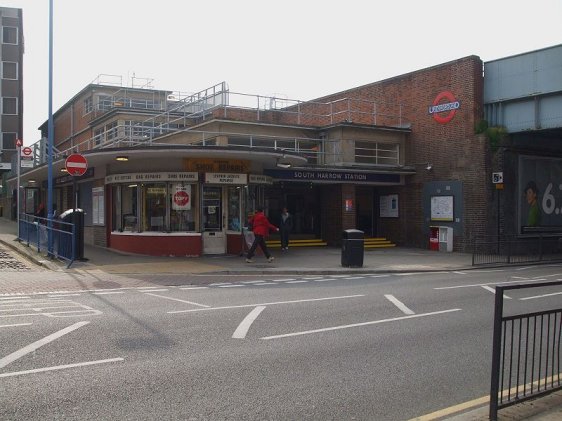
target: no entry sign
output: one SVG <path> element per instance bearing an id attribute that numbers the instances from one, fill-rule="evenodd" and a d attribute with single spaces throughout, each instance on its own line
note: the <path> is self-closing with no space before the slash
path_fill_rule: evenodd
<path id="1" fill-rule="evenodd" d="M 88 167 L 87 160 L 83 155 L 79 154 L 73 154 L 66 158 L 65 164 L 68 174 L 75 176 L 82 176 L 86 171 Z"/>

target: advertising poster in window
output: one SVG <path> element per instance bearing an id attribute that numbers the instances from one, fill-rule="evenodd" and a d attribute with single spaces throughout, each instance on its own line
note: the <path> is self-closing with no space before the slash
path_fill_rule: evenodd
<path id="1" fill-rule="evenodd" d="M 191 203 L 192 199 L 191 192 L 191 185 L 175 184 L 173 193 L 172 208 L 174 210 L 191 210 Z"/>
<path id="2" fill-rule="evenodd" d="M 431 196 L 431 220 L 436 221 L 453 221 L 454 217 L 453 196 Z"/>
<path id="3" fill-rule="evenodd" d="M 519 164 L 519 189 L 518 200 L 520 233 L 547 232 L 562 232 L 562 159 L 521 156 Z"/>
<path id="4" fill-rule="evenodd" d="M 392 195 L 388 195 L 380 196 L 380 201 L 379 199 L 380 205 L 379 204 L 380 211 L 380 217 L 389 218 L 399 218 L 398 203 L 398 197 L 397 193 Z"/>

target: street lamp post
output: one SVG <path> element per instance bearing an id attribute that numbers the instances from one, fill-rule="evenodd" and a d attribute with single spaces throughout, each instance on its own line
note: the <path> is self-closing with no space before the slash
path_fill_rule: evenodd
<path id="1" fill-rule="evenodd" d="M 48 190 L 47 195 L 48 223 L 48 252 L 49 256 L 53 256 L 53 235 L 52 231 L 53 205 L 53 176 L 52 171 L 54 131 L 52 104 L 53 72 L 53 0 L 49 0 L 49 49 L 48 72 L 48 153 Z"/>

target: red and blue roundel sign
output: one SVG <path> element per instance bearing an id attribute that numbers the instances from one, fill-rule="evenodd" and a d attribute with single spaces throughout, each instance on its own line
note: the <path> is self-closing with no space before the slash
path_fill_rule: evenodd
<path id="1" fill-rule="evenodd" d="M 429 108 L 429 114 L 433 116 L 434 120 L 441 124 L 445 124 L 451 121 L 456 114 L 456 110 L 460 108 L 460 103 L 450 91 L 443 91 L 437 95 L 432 104 Z"/>

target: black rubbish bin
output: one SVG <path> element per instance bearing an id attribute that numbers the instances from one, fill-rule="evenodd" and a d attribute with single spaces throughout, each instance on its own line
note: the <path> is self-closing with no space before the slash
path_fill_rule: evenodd
<path id="1" fill-rule="evenodd" d="M 69 209 L 64 212 L 59 216 L 61 220 L 66 223 L 70 223 L 75 225 L 75 232 L 76 234 L 74 238 L 75 250 L 76 255 L 75 256 L 75 260 L 85 260 L 84 257 L 84 210 L 76 208 L 78 209 Z M 65 230 L 71 231 L 70 226 L 64 224 Z"/>
<path id="2" fill-rule="evenodd" d="M 342 239 L 342 246 L 341 265 L 344 267 L 363 267 L 364 249 L 364 232 L 356 229 L 343 230 Z"/>

